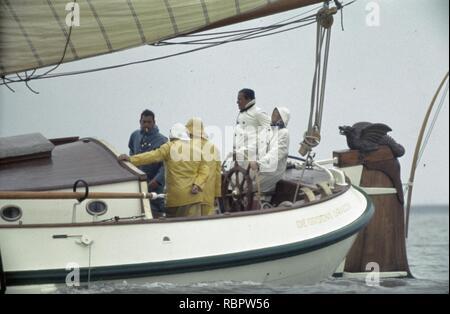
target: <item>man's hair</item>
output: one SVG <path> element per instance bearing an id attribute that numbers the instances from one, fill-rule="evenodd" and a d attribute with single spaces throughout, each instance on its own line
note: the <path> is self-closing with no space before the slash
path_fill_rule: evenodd
<path id="1" fill-rule="evenodd" d="M 143 117 L 147 117 L 151 116 L 153 119 L 154 121 L 155 119 L 155 114 L 151 111 L 147 109 L 143 111 L 141 115 L 141 119 L 142 121 Z"/>
<path id="2" fill-rule="evenodd" d="M 244 88 L 246 89 L 242 89 L 239 93 L 242 93 L 245 97 L 246 99 L 250 100 L 254 100 L 255 98 L 255 92 L 251 89 L 250 89 Z"/>

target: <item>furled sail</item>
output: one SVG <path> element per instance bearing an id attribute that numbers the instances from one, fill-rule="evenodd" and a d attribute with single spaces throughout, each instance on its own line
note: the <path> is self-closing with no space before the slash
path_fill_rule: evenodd
<path id="1" fill-rule="evenodd" d="M 325 0 L 0 0 L 0 76 L 48 66 L 108 53 L 157 42 L 161 40 L 175 37 L 179 35 L 227 25 L 321 2 Z"/>

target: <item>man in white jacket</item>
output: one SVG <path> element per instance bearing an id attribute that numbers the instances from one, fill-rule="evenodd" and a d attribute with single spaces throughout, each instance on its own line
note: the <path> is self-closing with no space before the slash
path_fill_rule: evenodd
<path id="1" fill-rule="evenodd" d="M 262 157 L 255 161 L 249 162 L 252 170 L 260 172 L 258 180 L 259 178 L 261 193 L 274 192 L 277 182 L 282 179 L 286 169 L 289 150 L 289 133 L 287 127 L 290 117 L 290 113 L 288 109 L 284 107 L 276 107 L 272 114 L 272 132 L 268 147 L 267 153 Z"/>
<path id="2" fill-rule="evenodd" d="M 271 125 L 271 119 L 263 110 L 256 106 L 255 94 L 253 90 L 249 89 L 243 89 L 238 94 L 237 104 L 238 104 L 240 112 L 237 118 L 234 136 L 234 149 L 236 153 L 236 157 L 238 161 L 255 161 L 263 157 L 267 151 L 267 145 L 270 139 Z"/>

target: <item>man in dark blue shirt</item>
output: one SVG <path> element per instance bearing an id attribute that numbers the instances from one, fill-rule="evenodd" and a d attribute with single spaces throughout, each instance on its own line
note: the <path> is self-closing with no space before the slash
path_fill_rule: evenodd
<path id="1" fill-rule="evenodd" d="M 155 122 L 155 116 L 153 112 L 149 110 L 146 110 L 142 112 L 140 120 L 140 129 L 135 131 L 131 134 L 128 146 L 130 150 L 130 156 L 150 151 L 157 149 L 168 141 L 166 137 L 159 133 L 159 130 Z M 164 192 L 165 180 L 164 166 L 162 162 L 138 167 L 147 174 L 148 190 L 150 192 L 154 192 L 160 194 Z M 152 212 L 154 217 L 157 218 L 163 215 L 165 211 L 164 206 L 164 201 L 161 199 L 151 201 Z"/>

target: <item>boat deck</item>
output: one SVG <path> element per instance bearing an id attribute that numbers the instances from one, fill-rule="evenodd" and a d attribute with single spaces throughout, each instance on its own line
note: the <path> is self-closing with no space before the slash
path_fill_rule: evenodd
<path id="1" fill-rule="evenodd" d="M 146 180 L 145 175 L 134 172 L 118 163 L 116 156 L 99 142 L 93 139 L 86 139 L 79 141 L 54 147 L 51 155 L 44 158 L 38 158 L 5 164 L 0 164 L 0 191 L 37 191 L 58 190 L 72 188 L 75 181 L 82 179 L 86 181 L 90 186 L 139 180 Z"/>

